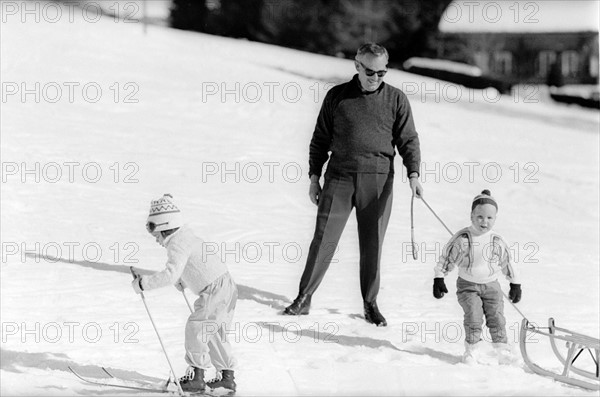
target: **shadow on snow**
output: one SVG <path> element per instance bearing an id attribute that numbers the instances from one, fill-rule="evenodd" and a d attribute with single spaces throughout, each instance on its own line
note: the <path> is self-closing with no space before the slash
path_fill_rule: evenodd
<path id="1" fill-rule="evenodd" d="M 301 337 L 307 337 L 320 340 L 325 343 L 333 343 L 350 347 L 363 346 L 376 349 L 381 348 L 388 348 L 400 352 L 416 355 L 427 356 L 452 364 L 460 363 L 462 358 L 428 348 L 422 348 L 415 350 L 400 349 L 389 341 L 367 337 L 353 336 L 348 336 L 320 331 L 316 332 L 310 329 L 302 329 L 298 330 L 288 329 L 276 324 L 264 322 L 260 325 L 276 332 L 291 332 Z M 250 300 L 277 310 L 281 312 L 290 301 L 287 297 L 244 285 L 238 284 L 239 299 Z M 109 264 L 101 262 L 80 261 L 51 257 L 44 257 L 49 261 L 68 263 L 96 270 L 130 274 L 130 266 L 124 265 Z M 65 369 L 67 365 L 64 360 L 59 360 L 45 357 L 49 354 L 40 353 L 40 357 L 35 355 L 39 353 L 26 353 L 8 352 L 8 356 L 20 357 L 27 354 L 38 357 L 34 360 L 26 360 L 29 364 L 39 367 L 36 363 L 51 363 L 49 369 Z M 136 268 L 139 274 L 148 275 L 155 272 L 146 269 Z M 4 357 L 5 353 L 3 349 L 2 368 L 4 369 L 5 364 Z M 59 367 L 53 368 L 52 364 Z M 8 370 L 15 366 L 10 366 Z M 59 355 L 65 358 L 67 356 Z"/>
<path id="2" fill-rule="evenodd" d="M 283 310 L 290 302 L 286 296 L 276 294 L 248 286 L 236 283 L 238 288 L 238 298 L 244 300 L 250 300 L 277 310 Z M 42 256 L 42 258 L 50 262 L 59 262 L 77 265 L 86 268 L 102 271 L 108 271 L 120 273 L 124 273 L 130 275 L 130 266 L 126 265 L 108 264 L 109 263 L 72 260 L 48 256 Z M 136 271 L 141 275 L 149 275 L 155 272 L 149 270 L 136 267 Z M 33 257 L 38 254 L 25 254 L 28 256 Z"/>

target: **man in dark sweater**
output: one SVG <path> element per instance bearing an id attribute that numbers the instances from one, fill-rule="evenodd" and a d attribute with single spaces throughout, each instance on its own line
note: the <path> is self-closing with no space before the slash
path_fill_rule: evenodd
<path id="1" fill-rule="evenodd" d="M 376 304 L 380 281 L 380 261 L 382 245 L 391 211 L 392 202 L 395 149 L 399 153 L 407 170 L 413 195 L 421 196 L 422 188 L 418 180 L 420 163 L 420 145 L 408 100 L 402 91 L 383 82 L 383 78 L 387 71 L 388 55 L 386 48 L 370 42 L 359 47 L 355 60 L 355 66 L 358 72 L 351 81 L 333 87 L 327 94 L 322 105 L 310 145 L 309 160 L 311 182 L 309 190 L 311 201 L 318 206 L 316 227 L 303 274 L 301 278 L 298 297 L 283 312 L 289 315 L 309 314 L 312 295 L 318 287 L 327 270 L 352 209 L 356 208 L 359 238 L 360 260 L 360 281 L 366 322 L 385 327 L 387 323 Z M 329 160 L 322 189 L 319 181 L 323 166 Z"/>

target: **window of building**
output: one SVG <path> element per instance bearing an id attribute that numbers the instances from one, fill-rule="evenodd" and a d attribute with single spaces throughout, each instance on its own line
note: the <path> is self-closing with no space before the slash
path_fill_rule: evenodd
<path id="1" fill-rule="evenodd" d="M 537 63 L 537 73 L 539 77 L 545 78 L 549 73 L 552 66 L 556 61 L 556 53 L 553 51 L 541 51 L 538 56 Z"/>
<path id="2" fill-rule="evenodd" d="M 572 77 L 577 76 L 579 71 L 579 54 L 575 51 L 566 51 L 561 54 L 561 67 L 563 76 Z"/>
<path id="3" fill-rule="evenodd" d="M 484 73 L 488 73 L 490 69 L 489 60 L 489 55 L 487 52 L 479 51 L 474 54 L 474 59 L 475 65 L 481 69 Z"/>
<path id="4" fill-rule="evenodd" d="M 503 75 L 512 75 L 512 53 L 506 51 L 494 52 L 494 72 Z"/>
<path id="5" fill-rule="evenodd" d="M 598 77 L 599 75 L 599 60 L 596 56 L 591 56 L 590 59 L 589 69 L 589 73 L 591 77 Z"/>

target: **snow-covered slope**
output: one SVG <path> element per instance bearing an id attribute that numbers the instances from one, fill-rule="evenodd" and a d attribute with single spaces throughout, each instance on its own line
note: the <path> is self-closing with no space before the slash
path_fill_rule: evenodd
<path id="1" fill-rule="evenodd" d="M 462 313 L 454 294 L 455 273 L 448 277 L 449 295 L 438 301 L 431 296 L 432 268 L 448 234 L 423 204 L 415 203 L 415 235 L 421 251 L 417 261 L 410 256 L 410 195 L 404 174 L 397 174 L 394 207 L 384 251 L 379 305 L 390 326 L 378 329 L 363 321 L 358 276 L 356 221 L 350 219 L 331 268 L 313 300 L 311 315 L 295 319 L 278 314 L 294 298 L 314 227 L 315 207 L 308 201 L 307 147 L 323 95 L 332 84 L 352 77 L 353 62 L 255 43 L 153 27 L 144 34 L 140 24 L 93 17 L 76 8 L 52 15 L 53 7 L 39 3 L 40 20 L 24 12 L 19 2 L 10 2 L 18 8 L 4 11 L 0 34 L 2 97 L 0 118 L 2 167 L 1 227 L 2 231 L 1 304 L 2 338 L 1 395 L 81 395 L 117 393 L 83 384 L 66 371 L 67 365 L 102 365 L 162 378 L 168 376 L 168 367 L 140 298 L 131 291 L 129 265 L 152 271 L 162 268 L 165 254 L 143 228 L 150 200 L 170 191 L 191 224 L 226 260 L 241 290 L 232 335 L 239 363 L 236 373 L 240 395 L 594 395 L 511 366 L 467 366 L 462 363 Z M 517 305 L 530 320 L 543 325 L 551 315 L 559 325 L 598 337 L 599 328 L 599 171 L 598 112 L 546 103 L 530 88 L 506 97 L 391 70 L 385 81 L 404 89 L 411 101 L 422 143 L 424 197 L 453 231 L 468 224 L 470 199 L 488 187 L 501 204 L 496 228 L 509 241 L 523 279 L 523 301 Z M 146 298 L 177 373 L 183 375 L 183 328 L 188 307 L 174 287 L 148 293 Z M 532 345 L 536 361 L 558 369 L 548 344 L 543 339 Z M 516 344 L 521 316 L 508 303 L 505 308 L 511 344 Z"/>

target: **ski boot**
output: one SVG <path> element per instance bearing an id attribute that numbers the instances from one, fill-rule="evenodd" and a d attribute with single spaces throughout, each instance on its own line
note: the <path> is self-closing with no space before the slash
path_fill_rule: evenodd
<path id="1" fill-rule="evenodd" d="M 179 379 L 179 382 L 182 390 L 186 392 L 197 393 L 204 393 L 206 386 L 204 379 L 204 369 L 189 366 L 186 371 L 185 375 Z"/>
<path id="2" fill-rule="evenodd" d="M 212 389 L 221 388 L 229 389 L 232 393 L 236 391 L 236 384 L 234 378 L 234 371 L 232 370 L 223 369 L 221 372 L 221 380 L 216 379 L 208 382 L 206 385 Z"/>

